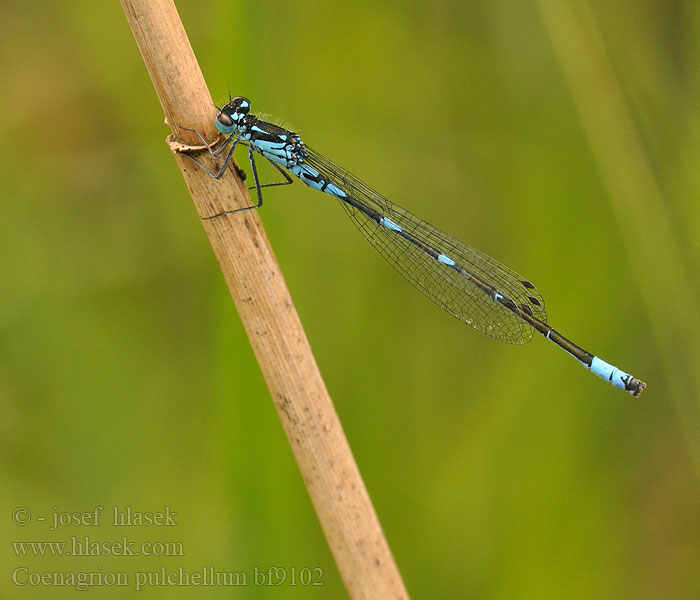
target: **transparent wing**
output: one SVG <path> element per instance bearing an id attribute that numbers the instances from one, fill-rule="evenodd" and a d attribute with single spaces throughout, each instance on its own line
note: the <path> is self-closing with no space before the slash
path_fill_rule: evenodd
<path id="1" fill-rule="evenodd" d="M 341 199 L 341 203 L 352 220 L 369 242 L 409 281 L 429 298 L 453 316 L 489 336 L 509 343 L 522 344 L 529 342 L 534 332 L 532 327 L 464 274 L 437 260 L 422 248 L 371 218 L 360 209 Z M 547 322 L 543 298 L 534 285 L 509 268 L 476 249 L 450 236 L 380 195 L 356 177 L 306 145 L 305 163 L 317 170 L 326 179 L 349 195 L 372 216 L 378 213 L 388 218 L 411 236 L 457 263 L 470 275 L 482 282 L 542 322 Z"/>

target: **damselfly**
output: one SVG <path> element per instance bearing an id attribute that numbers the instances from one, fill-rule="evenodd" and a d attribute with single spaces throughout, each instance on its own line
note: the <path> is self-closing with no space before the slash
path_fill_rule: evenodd
<path id="1" fill-rule="evenodd" d="M 535 330 L 571 355 L 596 375 L 637 397 L 647 385 L 576 345 L 548 325 L 542 296 L 535 286 L 511 269 L 476 249 L 455 239 L 380 195 L 356 177 L 306 145 L 297 134 L 250 114 L 251 102 L 246 98 L 236 97 L 218 111 L 216 128 L 226 136 L 220 145 L 210 146 L 200 133 L 196 132 L 212 156 L 219 156 L 228 148 L 223 164 L 217 172 L 212 172 L 190 155 L 190 158 L 214 178 L 222 177 L 239 142 L 247 146 L 257 197 L 257 205 L 211 215 L 208 219 L 262 206 L 263 200 L 255 159 L 256 151 L 271 162 L 285 177 L 284 184 L 293 182 L 287 170 L 309 186 L 336 197 L 363 235 L 404 277 L 447 312 L 485 334 L 508 343 L 523 344 L 530 341 Z"/>

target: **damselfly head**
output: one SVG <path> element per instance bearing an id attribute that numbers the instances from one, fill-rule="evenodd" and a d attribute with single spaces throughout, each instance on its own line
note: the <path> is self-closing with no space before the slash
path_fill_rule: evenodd
<path id="1" fill-rule="evenodd" d="M 251 105 L 250 101 L 243 97 L 235 97 L 228 102 L 225 106 L 220 109 L 217 118 L 217 127 L 220 131 L 229 132 L 236 126 L 240 124 L 243 117 L 249 112 Z"/>

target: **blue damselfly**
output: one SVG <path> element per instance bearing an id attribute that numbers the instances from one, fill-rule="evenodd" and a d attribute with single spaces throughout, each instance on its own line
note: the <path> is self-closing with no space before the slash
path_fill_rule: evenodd
<path id="1" fill-rule="evenodd" d="M 542 296 L 533 284 L 508 267 L 445 233 L 380 195 L 356 177 L 306 145 L 297 134 L 250 114 L 251 102 L 246 98 L 236 97 L 218 111 L 216 128 L 226 136 L 222 143 L 211 146 L 196 132 L 209 152 L 216 157 L 229 148 L 221 167 L 216 173 L 209 170 L 192 156 L 189 157 L 214 178 L 222 178 L 239 143 L 247 145 L 257 198 L 257 205 L 219 213 L 205 218 L 209 219 L 262 206 L 263 198 L 255 161 L 255 152 L 268 159 L 285 177 L 285 181 L 274 186 L 293 182 L 287 170 L 309 186 L 336 197 L 363 235 L 404 277 L 447 312 L 485 334 L 508 343 L 523 344 L 530 341 L 535 330 L 571 355 L 596 375 L 637 397 L 647 385 L 576 345 L 548 325 Z"/>

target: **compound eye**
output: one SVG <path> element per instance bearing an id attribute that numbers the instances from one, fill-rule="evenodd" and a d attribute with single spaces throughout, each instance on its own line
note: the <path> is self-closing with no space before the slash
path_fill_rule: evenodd
<path id="1" fill-rule="evenodd" d="M 233 126 L 234 122 L 233 121 L 229 115 L 225 113 L 220 113 L 217 117 L 217 119 L 221 125 L 226 126 L 224 127 L 229 127 Z"/>
<path id="2" fill-rule="evenodd" d="M 243 97 L 236 97 L 231 101 L 230 105 L 235 107 L 236 112 L 243 114 L 247 114 L 251 107 L 251 103 L 247 98 Z"/>

